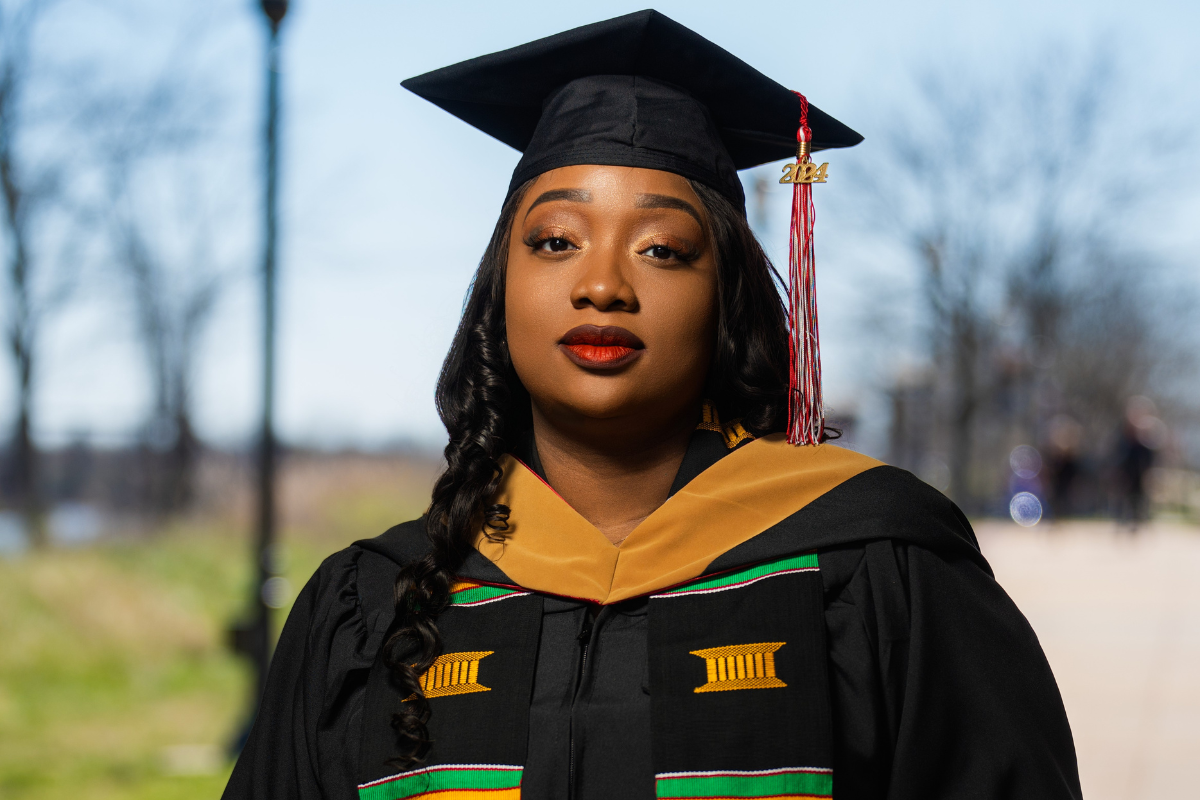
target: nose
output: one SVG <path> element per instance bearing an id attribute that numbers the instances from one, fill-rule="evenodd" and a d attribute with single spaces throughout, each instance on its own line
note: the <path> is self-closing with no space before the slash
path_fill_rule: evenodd
<path id="1" fill-rule="evenodd" d="M 603 244 L 592 246 L 581 262 L 581 272 L 571 291 L 571 300 L 574 307 L 578 309 L 593 307 L 600 311 L 618 311 L 635 312 L 638 307 L 637 295 L 632 284 L 628 279 L 629 265 L 625 256 L 618 247 Z"/>

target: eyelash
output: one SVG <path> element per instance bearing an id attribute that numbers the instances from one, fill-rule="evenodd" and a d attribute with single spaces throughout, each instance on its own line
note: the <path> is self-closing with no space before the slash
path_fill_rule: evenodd
<path id="1" fill-rule="evenodd" d="M 525 244 L 535 251 L 541 251 L 549 253 L 562 253 L 579 247 L 565 237 L 553 235 L 536 235 L 527 239 Z M 649 256 L 655 260 L 667 261 L 672 259 L 684 263 L 688 263 L 696 258 L 696 254 L 692 252 L 674 248 L 665 244 L 651 244 L 639 253 L 645 255 L 652 250 L 659 248 L 667 250 L 670 254 L 669 258 L 660 259 Z M 555 250 L 545 249 L 547 244 L 554 241 L 565 242 L 569 247 L 562 250 Z"/>
<path id="2" fill-rule="evenodd" d="M 536 251 L 542 250 L 549 253 L 558 253 L 565 252 L 570 249 L 577 249 L 577 246 L 566 237 L 553 235 L 540 235 L 532 237 L 526 241 L 527 246 Z M 565 242 L 570 246 L 565 250 L 545 250 L 545 245 L 553 241 Z"/>
<path id="3" fill-rule="evenodd" d="M 659 248 L 667 250 L 671 255 L 671 259 L 684 263 L 690 262 L 696 258 L 695 253 L 674 248 L 665 244 L 658 243 L 649 245 L 646 249 L 642 251 L 642 254 L 647 254 L 652 250 Z M 669 259 L 653 259 L 656 260 L 671 260 Z"/>

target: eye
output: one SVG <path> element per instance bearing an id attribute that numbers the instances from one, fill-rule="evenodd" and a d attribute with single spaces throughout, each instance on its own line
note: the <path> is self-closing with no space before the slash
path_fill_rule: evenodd
<path id="1" fill-rule="evenodd" d="M 577 248 L 568 240 L 561 237 L 551 237 L 535 243 L 535 249 L 545 252 L 563 252 Z"/>
<path id="2" fill-rule="evenodd" d="M 654 244 L 641 251 L 640 254 L 654 260 L 665 261 L 673 261 L 681 263 L 687 263 L 693 260 L 697 255 L 686 245 L 676 245 L 670 244 Z"/>

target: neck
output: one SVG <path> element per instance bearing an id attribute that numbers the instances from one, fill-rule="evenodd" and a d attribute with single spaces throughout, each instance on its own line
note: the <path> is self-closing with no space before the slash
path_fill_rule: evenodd
<path id="1" fill-rule="evenodd" d="M 533 418 L 536 447 L 547 481 L 564 500 L 615 545 L 620 544 L 644 519 L 665 502 L 697 423 L 698 411 L 692 407 L 647 429 L 624 420 L 598 420 L 568 425 L 559 424 L 539 412 L 535 405 Z"/>

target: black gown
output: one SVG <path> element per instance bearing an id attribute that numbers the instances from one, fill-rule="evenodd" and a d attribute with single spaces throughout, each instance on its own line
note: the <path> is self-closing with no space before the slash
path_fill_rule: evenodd
<path id="1" fill-rule="evenodd" d="M 1081 797 L 1072 738 L 1055 681 L 1031 627 L 992 577 L 963 519 L 963 547 L 943 547 L 939 539 L 898 523 L 896 535 L 863 536 L 861 541 L 819 547 L 832 716 L 834 796 L 842 800 L 973 798 L 1076 798 Z M 357 796 L 367 678 L 393 616 L 393 584 L 406 543 L 419 534 L 419 523 L 408 523 L 375 540 L 358 543 L 328 558 L 298 597 L 279 642 L 259 715 L 223 797 L 351 800 Z M 531 700 L 522 798 L 654 798 L 647 651 L 646 599 L 637 597 L 602 606 L 549 596 L 545 599 Z M 857 497 L 894 496 L 896 480 L 925 501 L 949 504 L 919 482 L 889 467 L 853 479 Z M 698 430 L 672 491 L 677 491 L 725 454 L 718 435 Z M 839 495 L 835 490 L 806 508 L 815 518 L 838 513 Z M 538 473 L 535 452 L 524 457 Z M 885 521 L 892 511 L 872 513 Z"/>

